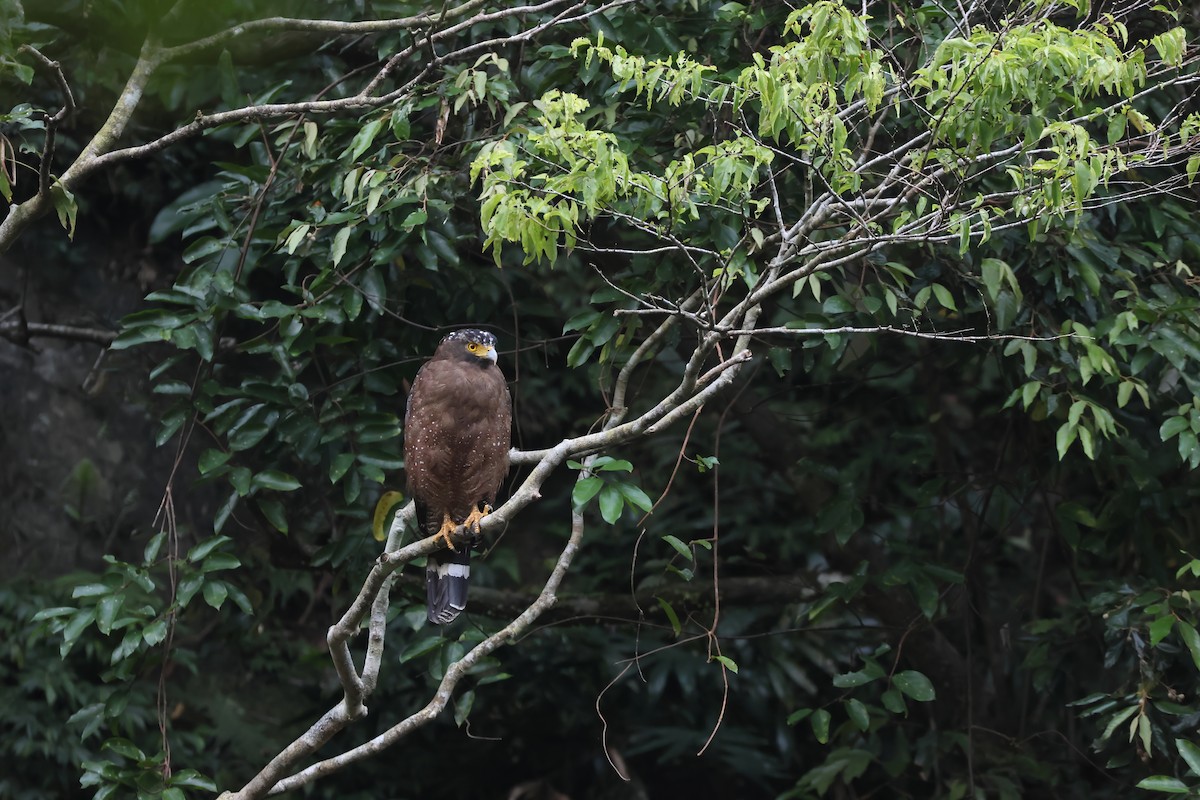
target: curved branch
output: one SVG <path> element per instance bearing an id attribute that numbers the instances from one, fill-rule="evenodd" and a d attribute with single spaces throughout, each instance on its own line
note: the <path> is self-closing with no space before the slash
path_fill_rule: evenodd
<path id="1" fill-rule="evenodd" d="M 325 775 L 336 771 L 358 760 L 387 748 L 409 733 L 438 716 L 448 703 L 456 686 L 477 663 L 503 645 L 513 640 L 526 631 L 542 613 L 556 602 L 558 589 L 580 545 L 584 529 L 582 511 L 577 509 L 572 512 L 571 535 L 539 596 L 518 616 L 504 628 L 482 641 L 447 669 L 433 697 L 426 706 L 372 739 L 352 749 L 313 765 L 276 783 L 268 794 L 278 794 L 307 784 Z M 257 795 L 244 795 L 240 793 L 234 796 L 240 800 Z"/>
<path id="2" fill-rule="evenodd" d="M 472 11 L 486 4 L 486 0 L 469 0 L 456 8 L 437 12 L 426 12 L 405 18 L 350 21 L 277 17 L 264 18 L 237 24 L 211 35 L 186 43 L 166 48 L 163 52 L 164 63 L 194 56 L 199 53 L 219 47 L 246 35 L 259 32 L 292 31 L 329 34 L 334 36 L 360 35 L 415 28 L 438 21 L 454 19 Z"/>

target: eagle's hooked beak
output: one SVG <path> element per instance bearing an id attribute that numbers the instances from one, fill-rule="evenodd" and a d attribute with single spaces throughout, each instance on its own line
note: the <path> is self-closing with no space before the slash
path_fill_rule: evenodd
<path id="1" fill-rule="evenodd" d="M 496 363 L 498 359 L 498 354 L 496 348 L 493 346 L 488 347 L 484 357 L 491 361 L 492 363 Z"/>

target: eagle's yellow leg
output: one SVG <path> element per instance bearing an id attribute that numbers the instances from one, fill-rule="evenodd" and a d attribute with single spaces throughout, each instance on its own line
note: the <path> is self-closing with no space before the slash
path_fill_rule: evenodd
<path id="1" fill-rule="evenodd" d="M 486 516 L 491 513 L 492 509 L 489 505 L 484 504 L 482 510 L 477 507 L 468 515 L 463 524 L 469 531 L 478 534 L 481 520 Z"/>
<path id="2" fill-rule="evenodd" d="M 451 535 L 456 529 L 456 525 L 449 514 L 444 514 L 443 522 L 439 531 L 435 534 L 435 538 L 440 538 L 444 539 L 448 548 L 452 551 L 458 552 L 451 539 Z"/>

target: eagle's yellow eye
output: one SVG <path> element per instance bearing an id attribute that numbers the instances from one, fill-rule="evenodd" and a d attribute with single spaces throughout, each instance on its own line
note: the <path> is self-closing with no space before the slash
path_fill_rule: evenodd
<path id="1" fill-rule="evenodd" d="M 472 353 L 480 353 L 483 349 L 482 345 L 476 342 L 468 342 L 467 349 Z"/>

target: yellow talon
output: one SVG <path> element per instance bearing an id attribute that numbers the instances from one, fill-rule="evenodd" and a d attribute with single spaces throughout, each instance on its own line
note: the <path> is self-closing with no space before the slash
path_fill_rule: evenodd
<path id="1" fill-rule="evenodd" d="M 463 522 L 464 527 L 476 534 L 480 533 L 480 523 L 484 517 L 491 513 L 492 509 L 490 505 L 484 504 L 483 509 L 475 508 Z"/>
<path id="2" fill-rule="evenodd" d="M 458 552 L 452 541 L 450 535 L 456 530 L 456 526 L 449 514 L 445 514 L 443 522 L 439 531 L 435 534 L 435 538 L 440 538 L 444 539 L 448 548 L 452 551 Z"/>

